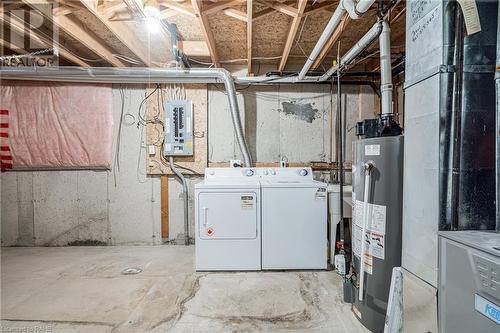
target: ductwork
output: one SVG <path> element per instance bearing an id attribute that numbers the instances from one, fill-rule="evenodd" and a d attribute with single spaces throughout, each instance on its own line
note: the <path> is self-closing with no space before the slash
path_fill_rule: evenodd
<path id="1" fill-rule="evenodd" d="M 353 0 L 341 0 L 314 48 L 303 67 L 298 76 L 297 81 L 301 81 L 306 77 L 307 73 L 325 45 L 340 23 L 345 12 L 347 11 L 352 19 L 359 19 L 363 13 L 365 13 L 373 4 L 376 0 L 359 0 L 357 3 Z"/>
<path id="2" fill-rule="evenodd" d="M 245 166 L 252 167 L 252 160 L 246 142 L 243 131 L 238 104 L 236 98 L 236 92 L 233 80 L 230 74 L 227 70 L 219 68 L 182 70 L 178 69 L 156 68 L 90 68 L 68 67 L 46 68 L 36 67 L 24 68 L 4 68 L 0 69 L 0 75 L 1 79 L 20 80 L 47 81 L 76 82 L 109 83 L 224 83 L 228 97 L 233 126 L 241 152 L 243 156 Z"/>

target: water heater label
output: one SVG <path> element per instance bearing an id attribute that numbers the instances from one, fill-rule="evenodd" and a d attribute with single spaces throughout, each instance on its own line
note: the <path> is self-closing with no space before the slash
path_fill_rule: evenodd
<path id="1" fill-rule="evenodd" d="M 380 145 L 365 145 L 365 156 L 379 156 L 380 154 Z"/>
<path id="2" fill-rule="evenodd" d="M 244 210 L 253 210 L 254 208 L 254 201 L 255 201 L 253 196 L 241 196 L 241 209 Z"/>

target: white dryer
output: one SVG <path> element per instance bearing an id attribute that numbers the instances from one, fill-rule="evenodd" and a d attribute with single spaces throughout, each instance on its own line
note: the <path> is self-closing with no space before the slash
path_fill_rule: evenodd
<path id="1" fill-rule="evenodd" d="M 261 270 L 261 195 L 260 184 L 256 169 L 240 168 L 206 168 L 204 182 L 195 186 L 195 214 L 196 228 L 195 233 L 196 271 L 255 270 Z"/>
<path id="2" fill-rule="evenodd" d="M 276 168 L 264 171 L 261 182 L 262 192 L 262 270 L 297 269 L 327 269 L 327 184 L 313 180 L 312 168 Z"/>

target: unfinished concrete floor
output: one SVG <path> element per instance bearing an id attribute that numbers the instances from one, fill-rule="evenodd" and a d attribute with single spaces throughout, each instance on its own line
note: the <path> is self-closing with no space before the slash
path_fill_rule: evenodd
<path id="1" fill-rule="evenodd" d="M 2 331 L 22 331 L 10 328 L 38 327 L 38 332 L 275 332 L 367 332 L 353 316 L 349 306 L 341 302 L 341 281 L 334 272 L 272 272 L 230 273 L 194 273 L 194 247 L 166 246 L 22 248 L 1 248 L 1 301 Z M 130 267 L 139 267 L 144 271 L 136 275 L 123 275 L 121 271 Z"/>

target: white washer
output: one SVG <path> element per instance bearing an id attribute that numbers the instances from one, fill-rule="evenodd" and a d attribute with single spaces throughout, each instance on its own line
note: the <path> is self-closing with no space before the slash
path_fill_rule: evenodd
<path id="1" fill-rule="evenodd" d="M 207 168 L 205 172 L 205 182 L 195 185 L 195 214 L 196 228 L 195 232 L 196 264 L 196 271 L 237 270 L 261 270 L 261 192 L 259 178 L 256 169 L 238 168 Z"/>
<path id="2" fill-rule="evenodd" d="M 314 181 L 311 168 L 274 168 L 268 170 L 267 175 L 262 177 L 262 269 L 267 270 L 294 269 L 327 269 L 327 191 L 325 183 Z"/>

